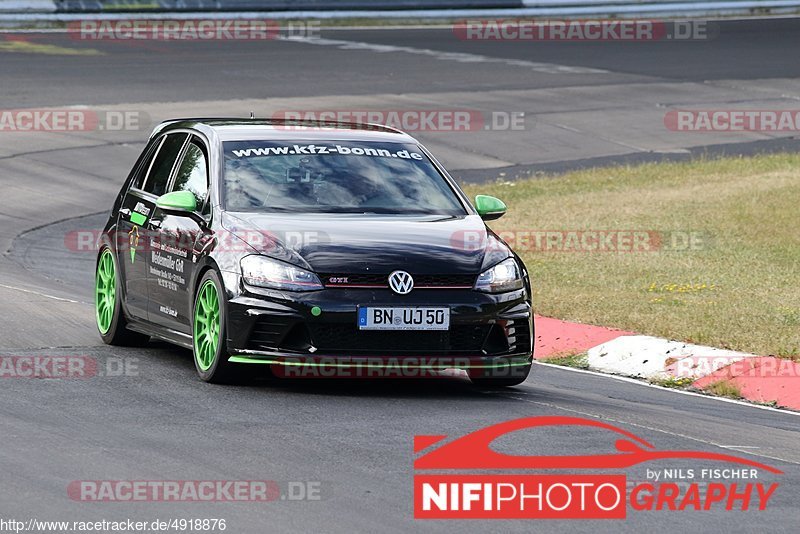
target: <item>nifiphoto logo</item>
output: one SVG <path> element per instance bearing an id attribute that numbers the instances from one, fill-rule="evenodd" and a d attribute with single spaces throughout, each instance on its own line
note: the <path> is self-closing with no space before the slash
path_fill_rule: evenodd
<path id="1" fill-rule="evenodd" d="M 594 419 L 563 416 L 538 416 L 501 422 L 452 439 L 447 436 L 414 436 L 414 449 L 417 454 L 414 464 L 414 518 L 422 519 L 626 519 L 629 511 L 678 510 L 763 511 L 780 486 L 771 479 L 783 471 L 748 458 L 706 451 L 660 450 L 645 440 L 619 427 Z M 567 428 L 575 432 L 603 431 L 615 450 L 592 455 L 582 454 L 570 455 L 560 451 L 542 455 L 515 455 L 497 452 L 492 446 L 495 441 L 516 432 L 534 429 L 556 432 Z M 662 464 L 666 461 L 702 462 L 703 468 L 646 469 L 646 480 L 629 485 L 626 470 L 643 464 Z"/>

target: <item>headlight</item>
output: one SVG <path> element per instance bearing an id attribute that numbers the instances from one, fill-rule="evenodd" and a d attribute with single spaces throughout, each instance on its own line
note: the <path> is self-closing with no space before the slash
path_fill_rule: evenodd
<path id="1" fill-rule="evenodd" d="M 251 255 L 243 258 L 240 263 L 244 280 L 249 285 L 274 289 L 293 291 L 310 291 L 324 289 L 316 274 L 285 263 L 262 256 Z"/>
<path id="2" fill-rule="evenodd" d="M 518 266 L 514 258 L 508 258 L 484 272 L 480 275 L 474 287 L 475 290 L 491 293 L 500 293 L 520 289 L 523 287 L 523 283 Z"/>

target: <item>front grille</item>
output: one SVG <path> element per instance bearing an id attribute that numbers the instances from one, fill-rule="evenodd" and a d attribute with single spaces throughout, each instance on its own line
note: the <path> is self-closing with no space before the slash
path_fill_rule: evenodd
<path id="1" fill-rule="evenodd" d="M 357 353 L 375 355 L 399 355 L 413 353 L 452 354 L 480 354 L 491 325 L 452 325 L 449 331 L 360 331 L 355 325 L 335 324 L 309 324 L 312 343 L 320 353 L 330 354 L 343 353 Z"/>
<path id="2" fill-rule="evenodd" d="M 415 283 L 415 287 L 430 287 L 453 286 L 458 286 L 473 287 L 476 280 L 476 275 L 417 275 L 413 276 Z"/>
<path id="3" fill-rule="evenodd" d="M 383 287 L 388 287 L 388 274 L 353 274 L 323 273 L 319 275 L 326 287 L 368 286 Z M 414 288 L 437 287 L 472 287 L 476 279 L 476 275 L 469 274 L 417 275 L 411 273 L 414 280 Z"/>

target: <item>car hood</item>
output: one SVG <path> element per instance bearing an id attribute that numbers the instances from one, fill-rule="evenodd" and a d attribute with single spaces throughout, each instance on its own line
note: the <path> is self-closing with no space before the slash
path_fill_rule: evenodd
<path id="1" fill-rule="evenodd" d="M 478 216 L 338 214 L 279 214 L 228 212 L 222 218 L 223 228 L 247 244 L 256 252 L 320 273 L 367 274 L 387 274 L 396 269 L 403 269 L 416 274 L 478 274 L 484 266 L 489 266 L 511 255 L 509 249 L 492 234 Z"/>

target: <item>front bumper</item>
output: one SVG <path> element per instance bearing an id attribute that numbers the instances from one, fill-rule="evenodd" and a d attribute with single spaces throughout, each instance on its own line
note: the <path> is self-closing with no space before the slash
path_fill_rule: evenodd
<path id="1" fill-rule="evenodd" d="M 533 331 L 531 304 L 525 289 L 496 295 L 465 289 L 428 289 L 401 296 L 386 289 L 363 289 L 330 288 L 310 293 L 289 293 L 251 288 L 228 300 L 228 349 L 232 362 L 293 366 L 358 367 L 368 368 L 399 365 L 409 368 L 430 369 L 481 369 L 527 365 L 531 363 Z M 362 331 L 357 328 L 357 306 L 442 306 L 450 308 L 450 329 L 446 331 Z M 319 313 L 312 315 L 312 308 L 319 308 Z"/>

